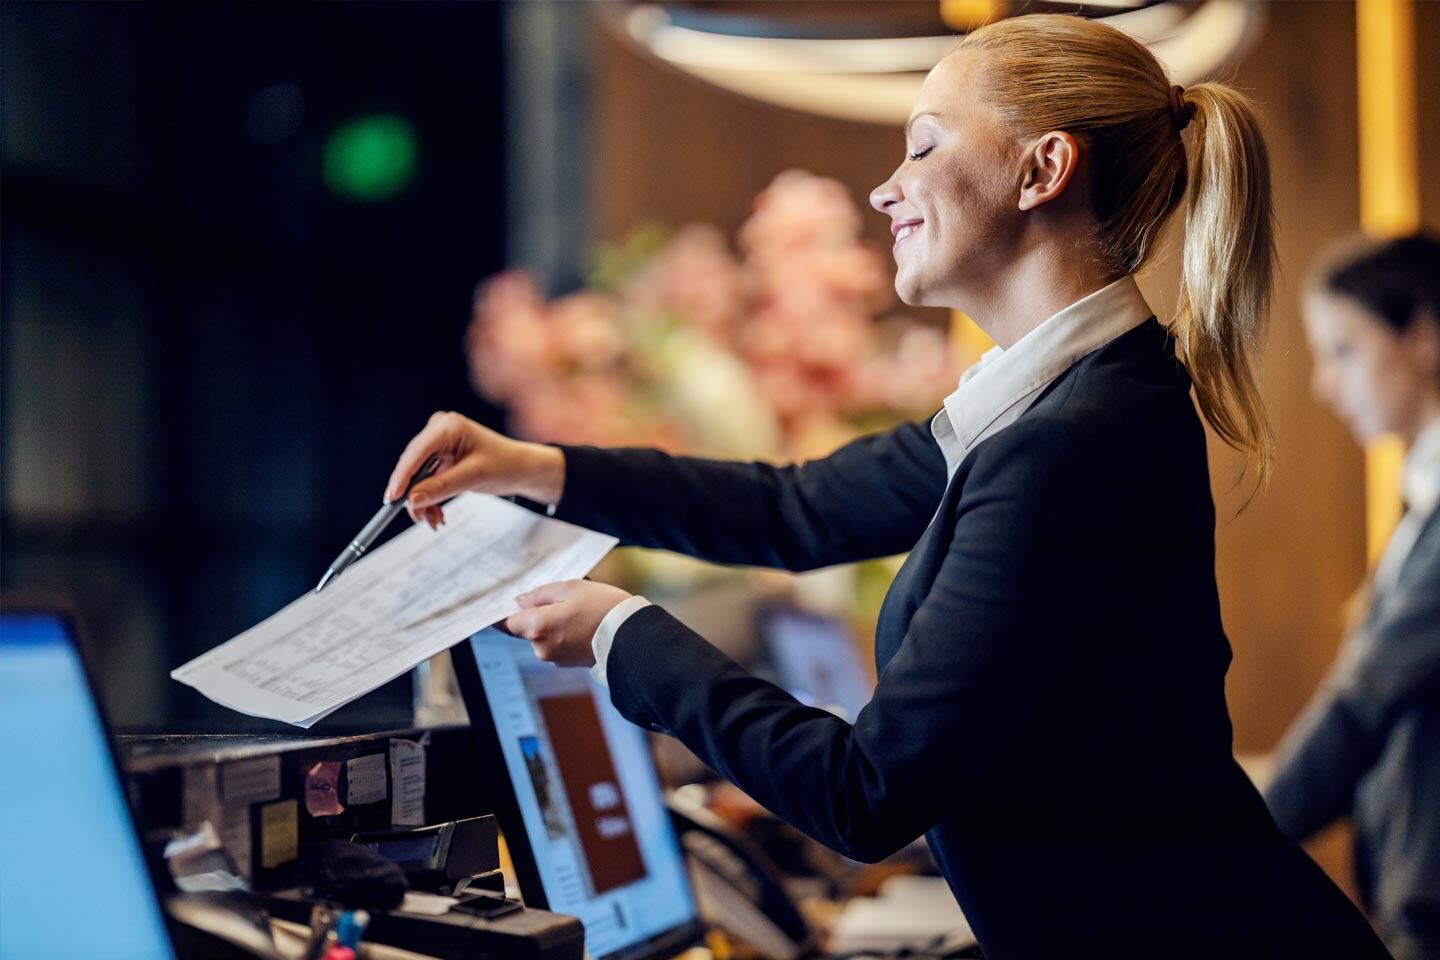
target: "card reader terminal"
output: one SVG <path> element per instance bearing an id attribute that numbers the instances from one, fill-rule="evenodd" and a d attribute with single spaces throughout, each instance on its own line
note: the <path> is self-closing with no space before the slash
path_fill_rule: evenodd
<path id="1" fill-rule="evenodd" d="M 407 830 L 357 833 L 351 837 L 351 842 L 365 847 L 396 864 L 404 873 L 410 888 L 451 896 L 457 895 L 476 879 L 495 874 L 500 868 L 496 822 L 494 816 L 486 815 Z"/>

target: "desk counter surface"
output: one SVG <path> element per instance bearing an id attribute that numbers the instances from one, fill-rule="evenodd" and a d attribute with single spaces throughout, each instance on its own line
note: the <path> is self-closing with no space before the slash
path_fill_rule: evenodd
<path id="1" fill-rule="evenodd" d="M 115 739 L 121 762 L 127 772 L 134 774 L 150 773 L 164 768 L 228 762 L 270 755 L 326 748 L 341 748 L 397 738 L 418 739 L 426 734 L 465 730 L 464 725 L 445 725 L 435 727 L 402 729 L 341 735 L 308 735 L 301 733 L 209 734 L 162 733 L 120 734 Z"/>

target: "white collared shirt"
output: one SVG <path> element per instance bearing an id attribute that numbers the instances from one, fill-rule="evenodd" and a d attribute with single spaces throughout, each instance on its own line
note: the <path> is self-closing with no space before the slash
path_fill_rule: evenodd
<path id="1" fill-rule="evenodd" d="M 1154 316 L 1131 275 L 1126 275 L 1052 315 L 1005 351 L 995 346 L 964 372 L 955 391 L 945 398 L 943 409 L 932 419 L 931 430 L 945 458 L 948 478 L 953 479 L 956 469 L 974 446 L 1017 420 L 1052 382 L 1083 357 Z M 644 597 L 634 596 L 617 605 L 605 616 L 591 640 L 595 663 L 591 675 L 605 685 L 607 656 L 620 626 L 636 611 L 650 604 Z"/>
<path id="2" fill-rule="evenodd" d="M 1420 431 L 1406 456 L 1401 473 L 1401 494 L 1407 508 L 1386 545 L 1376 569 L 1375 580 L 1377 588 L 1383 589 L 1393 586 L 1401 567 L 1416 543 L 1423 527 L 1440 502 L 1440 419 Z"/>
<path id="3" fill-rule="evenodd" d="M 1132 276 L 1128 274 L 1059 311 L 1008 348 L 993 347 L 963 374 L 956 390 L 945 398 L 943 408 L 933 419 L 930 428 L 945 457 L 949 478 L 973 447 L 1016 421 L 1050 384 L 1078 360 L 1154 316 Z"/>

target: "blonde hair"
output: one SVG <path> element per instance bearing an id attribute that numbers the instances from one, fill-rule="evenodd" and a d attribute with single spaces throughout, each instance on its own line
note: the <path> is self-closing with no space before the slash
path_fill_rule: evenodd
<path id="1" fill-rule="evenodd" d="M 1133 272 L 1146 263 L 1170 214 L 1185 199 L 1185 221 L 1180 299 L 1171 326 L 1183 361 L 1192 378 L 1200 411 L 1219 437 L 1250 456 L 1261 483 L 1268 475 L 1272 459 L 1271 435 L 1256 379 L 1257 356 L 1271 293 L 1275 251 L 1268 155 L 1252 100 L 1222 83 L 1196 83 L 1172 106 L 1171 84 L 1159 62 L 1142 44 L 1117 29 L 1073 15 L 1035 14 L 998 21 L 965 36 L 954 49 L 979 52 L 980 96 L 1023 138 L 1063 129 L 1090 150 L 1090 187 L 1098 222 L 1096 241 L 1108 268 Z M 1181 131 L 1188 123 L 1193 143 L 1187 154 Z"/>

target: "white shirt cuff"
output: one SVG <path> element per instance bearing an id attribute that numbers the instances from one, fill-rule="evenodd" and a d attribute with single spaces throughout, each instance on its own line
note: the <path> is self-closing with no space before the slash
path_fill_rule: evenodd
<path id="1" fill-rule="evenodd" d="M 628 598 L 613 607 L 603 619 L 597 628 L 591 642 L 595 663 L 591 670 L 592 677 L 601 684 L 608 686 L 607 669 L 608 654 L 619 629 L 628 618 L 637 611 L 652 604 L 645 597 L 636 595 Z"/>

